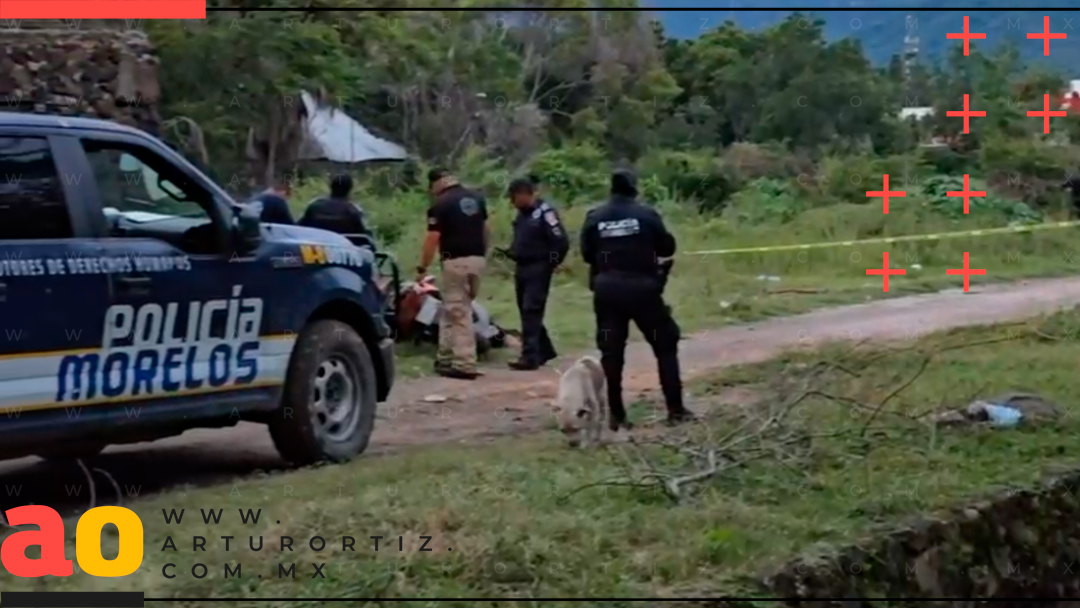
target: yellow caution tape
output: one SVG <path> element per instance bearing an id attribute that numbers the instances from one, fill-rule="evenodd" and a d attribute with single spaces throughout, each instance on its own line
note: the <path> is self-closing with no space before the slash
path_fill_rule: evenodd
<path id="1" fill-rule="evenodd" d="M 687 252 L 683 255 L 718 255 L 740 253 L 754 253 L 784 251 L 798 251 L 834 247 L 855 246 L 871 244 L 927 241 L 974 236 L 1031 232 L 1050 229 L 1074 227 L 1080 226 L 1080 220 L 1008 227 L 972 230 L 959 232 L 876 238 L 871 239 L 816 243 L 723 249 Z"/>

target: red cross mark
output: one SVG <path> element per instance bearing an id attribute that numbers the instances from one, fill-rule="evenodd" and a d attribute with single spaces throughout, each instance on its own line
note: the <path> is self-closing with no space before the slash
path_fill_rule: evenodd
<path id="1" fill-rule="evenodd" d="M 866 197 L 877 197 L 879 196 L 883 198 L 883 210 L 884 214 L 889 214 L 889 197 L 905 197 L 907 192 L 901 191 L 889 191 L 889 177 L 887 173 L 883 177 L 884 186 L 882 191 L 866 191 Z"/>
<path id="2" fill-rule="evenodd" d="M 964 56 L 969 56 L 969 44 L 971 39 L 986 39 L 986 33 L 969 33 L 969 16 L 963 16 L 963 33 L 947 33 L 947 39 L 963 39 L 964 52 Z"/>
<path id="3" fill-rule="evenodd" d="M 946 115 L 950 117 L 957 116 L 962 116 L 964 120 L 964 127 L 963 134 L 969 134 L 969 119 L 972 117 L 986 117 L 986 111 L 969 111 L 969 95 L 965 94 L 963 98 L 964 107 L 963 111 L 947 111 Z"/>
<path id="4" fill-rule="evenodd" d="M 947 191 L 947 197 L 963 197 L 964 201 L 964 214 L 969 214 L 969 201 L 970 197 L 986 197 L 986 191 L 971 191 L 969 188 L 969 174 L 964 174 L 964 190 L 960 191 Z"/>
<path id="5" fill-rule="evenodd" d="M 889 253 L 884 251 L 883 258 L 883 267 L 880 269 L 868 269 L 866 272 L 867 275 L 882 275 L 883 279 L 883 292 L 889 292 L 889 275 L 902 275 L 906 274 L 906 270 L 902 269 L 889 269 Z"/>
<path id="6" fill-rule="evenodd" d="M 1044 16 L 1044 31 L 1041 33 L 1027 33 L 1027 39 L 1042 39 L 1044 44 L 1044 56 L 1049 56 L 1049 41 L 1052 39 L 1066 39 L 1067 34 L 1063 33 L 1050 33 L 1050 20 L 1049 16 Z"/>
<path id="7" fill-rule="evenodd" d="M 1044 134 L 1049 134 L 1049 121 L 1051 116 L 1066 116 L 1066 111 L 1053 111 L 1049 110 L 1050 102 L 1050 94 L 1044 94 L 1044 107 L 1043 111 L 1028 111 L 1027 115 L 1031 117 L 1035 116 L 1043 118 L 1044 124 Z"/>
<path id="8" fill-rule="evenodd" d="M 969 292 L 969 283 L 970 275 L 986 275 L 986 269 L 969 269 L 969 252 L 964 252 L 964 269 L 947 269 L 947 275 L 963 275 L 964 279 L 964 291 Z"/>

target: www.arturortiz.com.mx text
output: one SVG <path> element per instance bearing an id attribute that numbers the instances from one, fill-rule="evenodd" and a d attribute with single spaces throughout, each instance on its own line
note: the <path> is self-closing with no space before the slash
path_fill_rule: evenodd
<path id="1" fill-rule="evenodd" d="M 435 550 L 428 546 L 433 537 L 409 535 L 407 542 L 405 535 L 392 536 L 374 535 L 360 548 L 380 552 L 431 552 Z M 328 548 L 326 539 L 320 536 L 313 536 L 307 539 L 307 547 L 318 553 L 333 550 Z M 276 578 L 296 578 L 296 563 L 279 563 Z M 242 565 L 238 563 L 234 565 L 224 563 L 224 578 L 242 578 Z M 294 543 L 298 539 L 288 536 L 280 536 L 278 550 L 282 553 L 295 550 Z M 264 551 L 264 540 L 262 536 L 248 536 L 249 549 L 254 552 Z M 210 570 L 205 564 L 197 563 L 191 566 L 191 576 L 200 579 L 205 578 Z M 356 552 L 356 538 L 351 536 L 341 536 L 341 551 Z M 324 571 L 325 562 L 317 563 L 311 562 L 311 578 L 326 578 Z M 206 552 L 207 539 L 201 536 L 193 536 L 193 550 Z M 176 563 L 166 563 L 162 569 L 162 575 L 166 578 L 176 578 Z M 235 536 L 221 536 L 225 551 L 230 552 L 236 549 Z M 166 538 L 162 551 L 179 552 L 171 536 Z M 261 573 L 256 578 L 264 578 Z M 446 551 L 453 551 L 448 546 Z"/>
<path id="2" fill-rule="evenodd" d="M 381 553 L 431 552 L 435 550 L 430 545 L 433 536 L 419 535 L 394 535 L 382 533 L 370 535 L 365 539 L 347 535 L 323 537 L 317 534 L 303 539 L 285 535 L 264 539 L 262 535 L 248 535 L 245 548 L 242 540 L 233 535 L 222 535 L 215 540 L 199 535 L 192 535 L 191 549 L 195 554 L 207 552 L 208 541 L 228 553 L 275 551 L 284 554 L 301 549 L 319 553 L 340 551 L 345 552 L 370 551 Z M 256 578 L 263 578 L 264 574 L 278 578 L 294 578 L 298 576 L 296 565 L 282 560 L 277 566 L 277 572 L 256 574 Z M 204 524 L 220 524 L 223 509 L 200 510 Z M 262 514 L 261 509 L 256 511 L 239 509 L 242 524 L 257 524 Z M 224 565 L 224 578 L 242 578 L 242 565 L 238 563 Z M 189 568 L 192 577 L 202 579 L 209 575 L 209 569 L 204 563 L 196 563 Z M 161 509 L 167 524 L 181 524 L 185 510 L 167 512 Z M 326 564 L 312 562 L 309 569 L 310 578 L 326 578 L 324 571 Z M 162 568 L 162 575 L 166 578 L 176 578 L 180 567 L 173 563 L 167 563 Z M 182 552 L 170 534 L 164 542 L 160 551 Z M 451 546 L 439 551 L 452 551 Z"/>

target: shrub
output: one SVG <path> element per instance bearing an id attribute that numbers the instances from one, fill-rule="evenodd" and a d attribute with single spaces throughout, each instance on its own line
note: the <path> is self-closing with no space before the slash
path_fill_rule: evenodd
<path id="1" fill-rule="evenodd" d="M 960 153 L 947 146 L 927 146 L 919 149 L 918 153 L 922 164 L 932 171 L 938 173 L 954 175 L 961 175 L 965 173 L 970 173 L 977 164 L 978 159 L 976 155 L 971 153 Z"/>
<path id="2" fill-rule="evenodd" d="M 860 203 L 867 202 L 866 191 L 874 189 L 870 180 L 875 172 L 874 159 L 867 156 L 850 156 L 846 157 L 830 156 L 823 159 L 817 173 L 813 179 L 813 186 L 807 186 L 812 190 L 817 192 L 820 196 L 839 202 Z M 881 181 L 876 184 L 880 189 Z"/>
<path id="3" fill-rule="evenodd" d="M 588 201 L 592 202 L 605 196 L 608 189 L 610 170 L 612 166 L 603 149 L 590 142 L 557 148 L 548 149 L 537 155 L 531 164 L 531 170 L 541 176 L 546 187 L 554 191 L 564 205 L 571 206 L 576 202 Z"/>
<path id="4" fill-rule="evenodd" d="M 1063 199 L 1062 186 L 1068 176 L 1073 174 L 1080 165 L 1080 155 L 1076 146 L 1056 145 L 1035 139 L 1014 139 L 992 138 L 987 140 L 979 153 L 980 163 L 990 185 L 1002 193 L 1042 209 L 1055 208 Z"/>
<path id="5" fill-rule="evenodd" d="M 962 197 L 948 197 L 947 192 L 964 190 L 963 178 L 958 176 L 948 176 L 938 175 L 923 181 L 922 188 L 927 207 L 937 212 L 955 219 L 963 218 L 964 201 Z M 973 213 L 999 215 L 1009 222 L 1036 222 L 1042 219 L 1041 214 L 1023 202 L 996 195 L 988 190 L 987 196 L 969 199 L 969 215 Z M 986 191 L 986 185 L 978 180 L 969 180 L 969 189 Z"/>
<path id="6" fill-rule="evenodd" d="M 666 189 L 668 196 L 684 200 L 696 201 L 700 211 L 720 211 L 737 187 L 735 181 L 714 153 L 706 151 L 687 152 L 663 150 L 645 155 L 639 163 L 639 171 L 644 176 L 654 176 L 660 185 Z"/>
<path id="7" fill-rule="evenodd" d="M 798 157 L 779 145 L 744 143 L 735 143 L 725 150 L 721 158 L 723 162 L 731 171 L 737 187 L 741 188 L 752 181 L 763 178 L 783 180 L 796 177 L 801 174 L 811 174 L 812 166 L 808 158 Z"/>
<path id="8" fill-rule="evenodd" d="M 739 224 L 757 225 L 764 223 L 786 223 L 794 219 L 800 213 L 805 210 L 806 206 L 802 199 L 796 195 L 795 189 L 787 182 L 774 179 L 759 179 L 752 182 L 745 188 L 735 193 L 724 212 L 724 218 Z"/>
<path id="9" fill-rule="evenodd" d="M 864 204 L 881 199 L 867 197 L 867 191 L 880 191 L 884 184 L 884 175 L 889 175 L 889 189 L 906 191 L 919 181 L 920 173 L 924 168 L 917 155 L 906 154 L 879 158 L 867 155 L 843 156 L 830 156 L 823 159 L 819 171 L 814 180 L 817 192 L 822 196 L 833 201 Z"/>

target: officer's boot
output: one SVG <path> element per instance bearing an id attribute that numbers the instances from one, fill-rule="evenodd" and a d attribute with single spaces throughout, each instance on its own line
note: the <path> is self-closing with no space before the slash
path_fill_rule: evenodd
<path id="1" fill-rule="evenodd" d="M 692 412 L 685 408 L 683 401 L 682 385 L 677 352 L 673 350 L 664 352 L 657 352 L 658 373 L 668 413 L 667 424 L 674 425 L 697 419 Z"/>
<path id="2" fill-rule="evenodd" d="M 601 355 L 601 363 L 606 378 L 608 399 L 610 414 L 608 420 L 610 431 L 617 432 L 621 428 L 629 430 L 633 427 L 628 420 L 622 397 L 621 383 L 623 367 L 623 358 L 619 356 Z"/>
<path id="3" fill-rule="evenodd" d="M 542 326 L 541 331 L 540 347 L 541 351 L 541 363 L 544 364 L 557 358 L 557 353 L 553 345 L 546 327 Z"/>
<path id="4" fill-rule="evenodd" d="M 540 352 L 541 348 L 542 317 L 533 309 L 528 306 L 527 300 L 520 313 L 522 328 L 522 350 L 519 358 L 507 364 L 512 369 L 522 371 L 530 371 L 539 369 L 542 364 L 547 362 L 542 357 Z"/>

